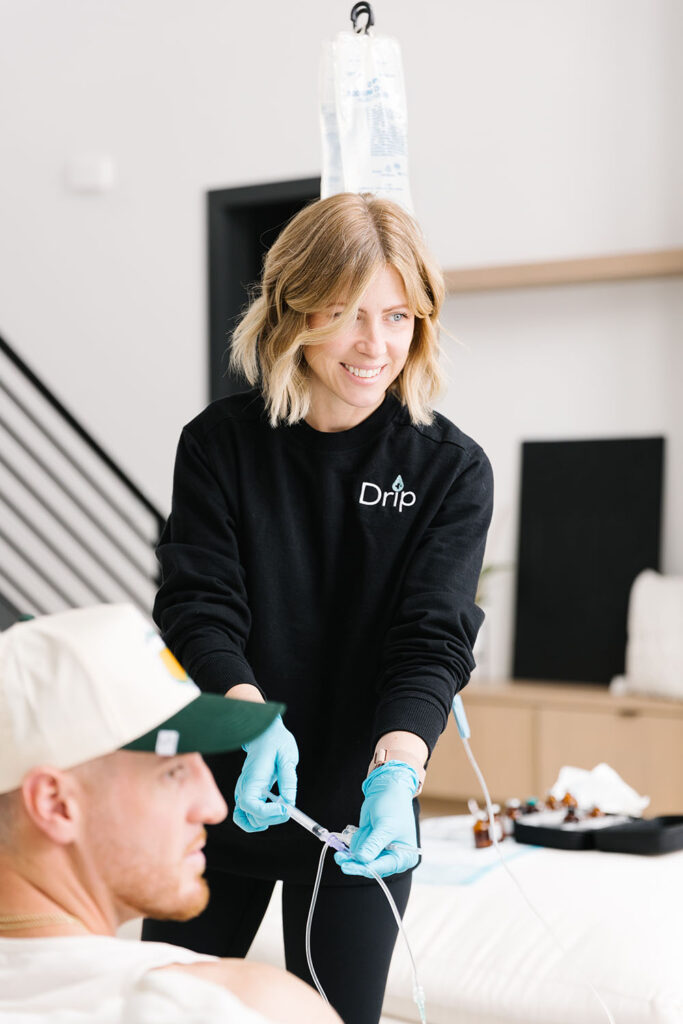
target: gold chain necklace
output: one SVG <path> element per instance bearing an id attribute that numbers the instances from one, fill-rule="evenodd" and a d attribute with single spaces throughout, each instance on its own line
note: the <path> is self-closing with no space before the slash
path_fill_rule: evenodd
<path id="1" fill-rule="evenodd" d="M 78 925 L 84 927 L 81 921 L 75 917 L 66 913 L 56 913 L 30 914 L 0 915 L 0 931 L 9 931 L 35 927 L 47 927 L 60 924 Z"/>

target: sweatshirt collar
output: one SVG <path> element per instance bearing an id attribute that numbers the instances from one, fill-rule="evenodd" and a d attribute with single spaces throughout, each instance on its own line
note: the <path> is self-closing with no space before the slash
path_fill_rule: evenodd
<path id="1" fill-rule="evenodd" d="M 365 419 L 355 426 L 347 430 L 332 432 L 322 432 L 313 428 L 303 420 L 289 427 L 283 427 L 286 436 L 309 447 L 329 451 L 341 451 L 357 448 L 372 440 L 390 424 L 402 407 L 400 401 L 392 394 L 388 392 L 382 404 Z"/>

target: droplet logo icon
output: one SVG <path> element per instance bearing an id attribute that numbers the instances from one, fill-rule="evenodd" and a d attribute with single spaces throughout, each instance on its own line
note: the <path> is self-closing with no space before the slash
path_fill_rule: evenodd
<path id="1" fill-rule="evenodd" d="M 398 475 L 392 485 L 392 490 L 398 493 L 404 489 L 404 483 L 402 479 L 401 475 Z"/>

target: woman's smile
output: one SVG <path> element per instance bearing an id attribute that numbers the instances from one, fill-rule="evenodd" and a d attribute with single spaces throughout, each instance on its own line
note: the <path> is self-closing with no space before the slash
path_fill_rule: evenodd
<path id="1" fill-rule="evenodd" d="M 352 364 L 342 363 L 342 367 L 351 375 L 359 381 L 375 381 L 383 371 L 384 365 L 370 368 L 351 365 Z"/>

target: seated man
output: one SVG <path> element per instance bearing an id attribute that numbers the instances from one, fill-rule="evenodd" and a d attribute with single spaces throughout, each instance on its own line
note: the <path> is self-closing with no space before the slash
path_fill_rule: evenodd
<path id="1" fill-rule="evenodd" d="M 116 931 L 124 921 L 140 916 L 186 920 L 203 911 L 209 897 L 204 872 L 204 824 L 222 821 L 228 810 L 201 755 L 235 749 L 265 730 L 283 706 L 251 703 L 200 693 L 145 619 L 129 605 L 74 610 L 17 624 L 0 635 L 0 1022 L 97 1022 L 101 1024 L 182 1024 L 262 1024 L 269 1021 L 339 1023 L 339 1017 L 304 983 L 282 970 L 239 960 L 220 960 L 170 945 L 117 939 Z"/>

